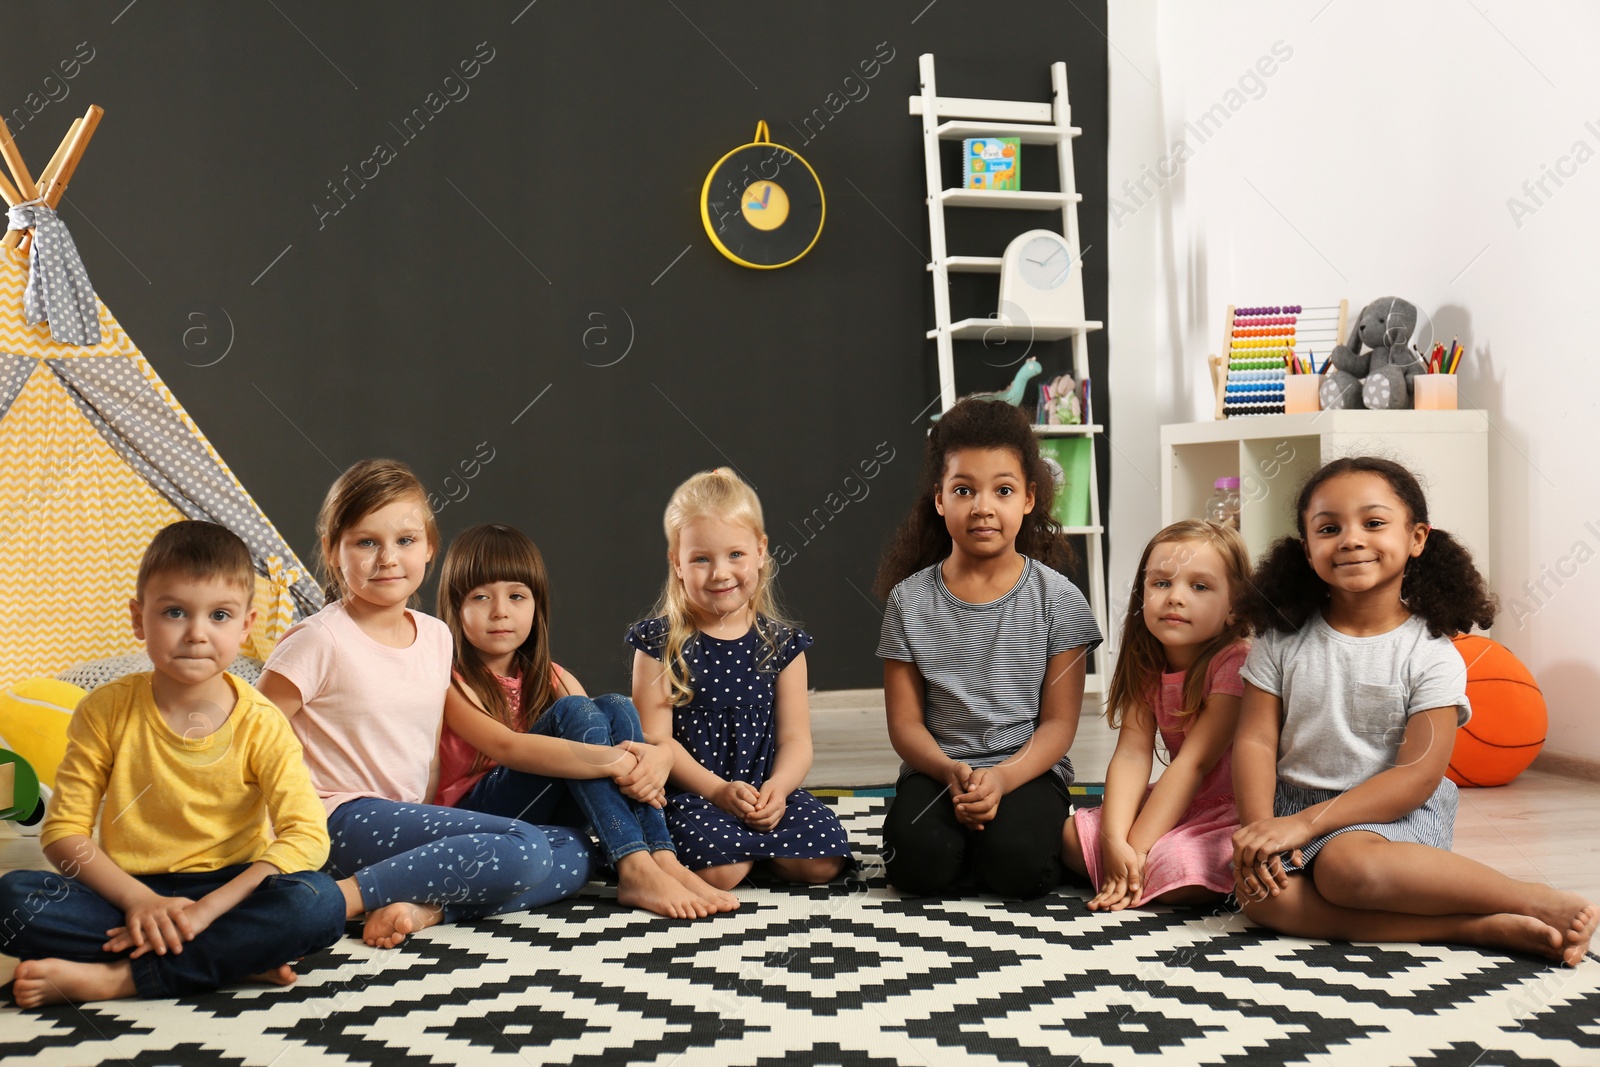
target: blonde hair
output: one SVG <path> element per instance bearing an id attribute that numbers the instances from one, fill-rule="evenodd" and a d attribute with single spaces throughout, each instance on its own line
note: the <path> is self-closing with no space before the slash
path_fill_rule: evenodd
<path id="1" fill-rule="evenodd" d="M 1218 635 L 1206 643 L 1185 674 L 1179 719 L 1187 730 L 1187 720 L 1199 712 L 1206 698 L 1205 683 L 1208 668 L 1216 654 L 1249 635 L 1249 626 L 1241 607 L 1250 581 L 1251 565 L 1248 550 L 1240 533 L 1231 527 L 1200 520 L 1185 520 L 1167 526 L 1151 539 L 1141 555 L 1122 628 L 1121 645 L 1107 698 L 1106 717 L 1113 728 L 1119 727 L 1127 712 L 1141 705 L 1152 706 L 1166 664 L 1165 650 L 1144 621 L 1144 590 L 1149 560 L 1154 548 L 1161 544 L 1188 543 L 1209 545 L 1217 550 L 1225 568 L 1232 618 Z"/>
<path id="2" fill-rule="evenodd" d="M 668 546 L 669 572 L 653 614 L 666 622 L 666 639 L 661 658 L 668 677 L 673 707 L 689 704 L 694 695 L 685 653 L 700 634 L 693 609 L 675 566 L 683 530 L 694 522 L 708 518 L 749 528 L 760 540 L 766 538 L 762 509 L 758 498 L 749 485 L 727 468 L 719 468 L 695 474 L 676 488 L 665 511 L 663 524 Z M 779 652 L 775 624 L 790 625 L 781 614 L 774 585 L 775 562 L 768 556 L 758 574 L 756 588 L 750 602 L 755 614 L 755 629 L 767 649 L 757 665 L 759 670 Z"/>
<path id="3" fill-rule="evenodd" d="M 316 528 L 319 542 L 325 596 L 331 602 L 350 594 L 338 565 L 338 544 L 344 533 L 371 513 L 399 500 L 415 499 L 423 514 L 424 524 L 430 547 L 437 551 L 440 540 L 438 528 L 424 488 L 410 468 L 402 462 L 386 459 L 366 459 L 358 462 L 345 471 L 330 488 L 318 513 Z"/>
<path id="4" fill-rule="evenodd" d="M 548 574 L 537 546 L 519 530 L 502 524 L 481 524 L 465 530 L 452 541 L 441 565 L 437 599 L 437 616 L 446 623 L 452 634 L 454 669 L 460 677 L 453 685 L 465 684 L 477 697 L 481 711 L 512 730 L 523 734 L 555 701 L 549 645 Z M 466 636 L 461 610 L 468 595 L 476 588 L 499 582 L 516 582 L 527 586 L 534 601 L 534 619 L 528 636 L 512 655 L 512 673 L 521 677 L 519 707 L 512 708 L 505 691 Z M 489 761 L 481 752 L 475 755 L 471 773 L 489 768 Z"/>

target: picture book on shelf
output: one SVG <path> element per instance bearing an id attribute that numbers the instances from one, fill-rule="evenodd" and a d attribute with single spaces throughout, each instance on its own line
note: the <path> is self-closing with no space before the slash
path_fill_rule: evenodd
<path id="1" fill-rule="evenodd" d="M 1020 190 L 1020 139 L 1016 137 L 980 137 L 964 139 L 963 144 L 964 189 Z"/>

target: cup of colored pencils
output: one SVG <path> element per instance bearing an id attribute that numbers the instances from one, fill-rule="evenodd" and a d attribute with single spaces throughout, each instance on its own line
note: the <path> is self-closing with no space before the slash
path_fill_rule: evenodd
<path id="1" fill-rule="evenodd" d="M 1414 407 L 1419 410 L 1456 410 L 1458 406 L 1458 382 L 1457 373 L 1464 354 L 1464 347 L 1454 338 L 1449 347 L 1437 342 L 1424 362 L 1426 373 L 1415 376 L 1412 382 L 1414 393 Z"/>
<path id="2" fill-rule="evenodd" d="M 1285 413 L 1317 412 L 1321 410 L 1320 396 L 1321 374 L 1317 371 L 1314 356 L 1309 354 L 1303 359 L 1291 350 L 1286 359 L 1285 394 Z"/>

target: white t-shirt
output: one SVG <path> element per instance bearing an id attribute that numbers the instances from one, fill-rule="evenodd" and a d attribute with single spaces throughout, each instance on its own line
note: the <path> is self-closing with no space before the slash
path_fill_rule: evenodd
<path id="1" fill-rule="evenodd" d="M 448 626 L 434 617 L 408 610 L 417 635 L 408 648 L 392 648 L 369 637 L 350 617 L 340 600 L 287 630 L 263 667 L 283 676 L 298 688 L 304 705 L 290 721 L 303 746 L 312 783 L 329 813 L 346 801 L 362 797 L 378 797 L 406 803 L 423 803 L 450 681 L 453 642 Z"/>
<path id="2" fill-rule="evenodd" d="M 1242 672 L 1246 680 L 1283 701 L 1276 776 L 1281 782 L 1308 789 L 1348 790 L 1393 766 L 1411 715 L 1431 709 L 1456 706 L 1458 727 L 1470 719 L 1465 663 L 1449 638 L 1431 636 L 1426 623 L 1417 615 L 1385 634 L 1356 638 L 1333 629 L 1318 612 L 1298 632 L 1269 631 L 1256 637 Z"/>

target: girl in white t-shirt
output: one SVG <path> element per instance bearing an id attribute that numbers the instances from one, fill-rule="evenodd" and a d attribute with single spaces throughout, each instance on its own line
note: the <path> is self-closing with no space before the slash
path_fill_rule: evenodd
<path id="1" fill-rule="evenodd" d="M 1250 615 L 1258 636 L 1242 672 L 1246 680 L 1233 761 L 1241 828 L 1233 835 L 1236 890 L 1250 919 L 1284 934 L 1345 940 L 1467 943 L 1537 954 L 1575 966 L 1584 959 L 1600 916 L 1600 909 L 1579 896 L 1540 884 L 1516 881 L 1450 850 L 1458 791 L 1444 776 L 1458 726 L 1469 718 L 1465 664 L 1448 638 L 1491 623 L 1497 608 L 1467 550 L 1445 532 L 1430 527 L 1425 497 L 1412 474 L 1389 460 L 1355 456 L 1327 464 L 1301 489 L 1296 508 L 1299 536 L 1280 539 L 1256 572 Z"/>
<path id="2" fill-rule="evenodd" d="M 369 945 L 392 948 L 410 934 L 437 923 L 541 906 L 576 892 L 588 879 L 591 862 L 586 840 L 573 831 L 429 803 L 436 783 L 438 742 L 451 671 L 452 637 L 444 622 L 408 608 L 438 547 L 439 535 L 422 486 L 404 463 L 366 459 L 342 474 L 327 494 L 317 521 L 323 563 L 330 585 L 328 606 L 287 631 L 266 663 L 259 689 L 287 715 L 303 746 L 312 782 L 327 808 L 331 850 L 328 867 L 345 895 L 347 917 L 366 916 L 364 938 Z"/>

